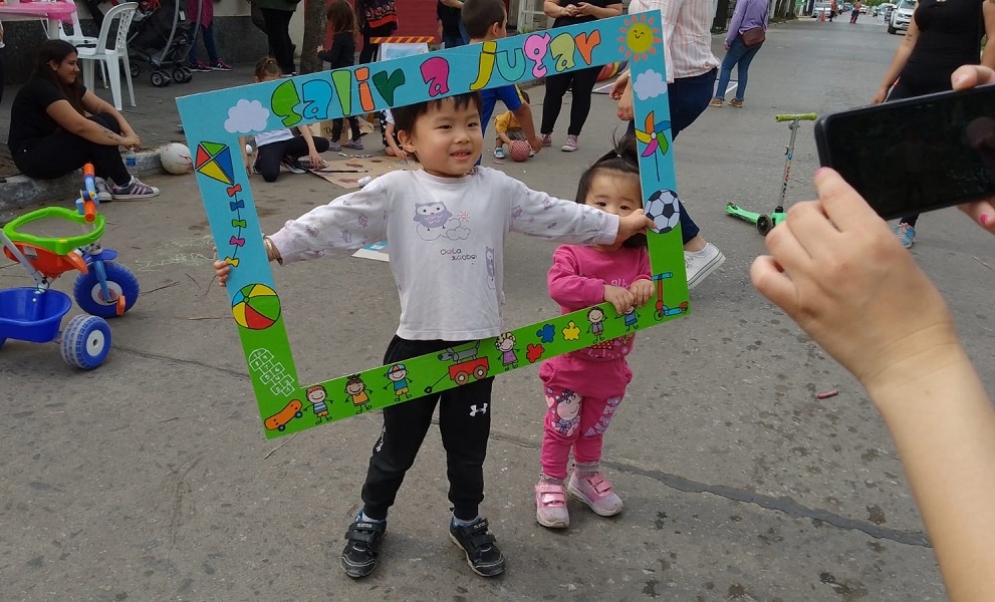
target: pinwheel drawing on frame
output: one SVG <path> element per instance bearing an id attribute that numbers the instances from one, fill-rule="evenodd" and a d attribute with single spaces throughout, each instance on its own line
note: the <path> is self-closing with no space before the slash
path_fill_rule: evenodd
<path id="1" fill-rule="evenodd" d="M 643 131 L 636 128 L 635 133 L 638 141 L 646 145 L 645 149 L 641 152 L 642 157 L 654 156 L 654 164 L 657 170 L 657 179 L 659 179 L 659 167 L 656 155 L 658 151 L 660 156 L 666 155 L 669 149 L 669 143 L 666 136 L 666 131 L 670 129 L 671 125 L 669 121 L 663 121 L 654 125 L 654 112 L 651 111 L 646 117 Z"/>

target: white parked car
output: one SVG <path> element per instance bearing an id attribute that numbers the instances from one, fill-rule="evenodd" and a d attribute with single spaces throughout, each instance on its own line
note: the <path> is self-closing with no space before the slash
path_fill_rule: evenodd
<path id="1" fill-rule="evenodd" d="M 912 19 L 916 4 L 913 0 L 902 0 L 892 12 L 889 20 L 887 29 L 889 34 L 896 34 L 899 30 L 903 31 L 907 30 Z"/>
<path id="2" fill-rule="evenodd" d="M 814 18 L 819 18 L 820 14 L 824 13 L 827 20 L 831 15 L 831 9 L 832 5 L 831 2 L 815 2 L 813 8 L 811 16 Z"/>

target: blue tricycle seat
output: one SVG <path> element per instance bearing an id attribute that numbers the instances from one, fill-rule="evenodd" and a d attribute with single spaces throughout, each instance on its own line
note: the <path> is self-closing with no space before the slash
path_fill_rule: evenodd
<path id="1" fill-rule="evenodd" d="M 0 290 L 0 340 L 7 338 L 32 342 L 44 343 L 55 340 L 58 336 L 62 318 L 67 314 L 73 304 L 70 297 L 61 291 L 51 290 L 40 290 L 30 287 Z"/>

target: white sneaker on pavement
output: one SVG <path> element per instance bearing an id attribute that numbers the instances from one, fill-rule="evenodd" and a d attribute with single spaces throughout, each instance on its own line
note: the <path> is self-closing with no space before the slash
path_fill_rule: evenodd
<path id="1" fill-rule="evenodd" d="M 694 288 L 719 267 L 723 264 L 726 258 L 720 250 L 711 243 L 707 243 L 705 248 L 698 252 L 684 252 L 687 277 L 689 290 Z"/>

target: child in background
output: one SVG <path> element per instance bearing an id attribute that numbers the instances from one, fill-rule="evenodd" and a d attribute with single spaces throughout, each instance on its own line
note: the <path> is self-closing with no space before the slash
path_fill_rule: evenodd
<path id="1" fill-rule="evenodd" d="M 622 217 L 538 192 L 496 170 L 474 166 L 483 149 L 479 93 L 459 95 L 397 108 L 393 112 L 402 146 L 423 165 L 420 171 L 393 171 L 290 222 L 263 242 L 270 260 L 282 264 L 329 255 L 345 256 L 375 241 L 390 240 L 391 267 L 400 296 L 400 324 L 385 353 L 385 364 L 391 365 L 504 332 L 500 310 L 503 286 L 503 251 L 510 231 L 579 244 L 617 244 L 653 225 L 639 210 Z M 478 508 L 484 497 L 483 468 L 491 422 L 491 376 L 450 390 L 382 408 L 383 430 L 374 447 L 362 493 L 363 508 L 346 532 L 347 542 L 339 562 L 352 579 L 367 576 L 376 568 L 389 510 L 431 424 L 435 407 L 439 404 L 441 436 L 445 444 L 453 515 L 449 522 L 450 537 L 464 553 L 472 571 L 487 578 L 504 572 L 505 559 Z M 451 233 L 458 232 L 462 258 L 477 256 L 477 260 L 453 261 Z M 221 260 L 213 264 L 223 286 L 231 268 Z"/>
<path id="2" fill-rule="evenodd" d="M 299 126 L 300 137 L 296 136 L 287 128 L 255 134 L 256 156 L 255 161 L 250 165 L 248 155 L 242 145 L 243 156 L 247 169 L 252 173 L 261 174 L 266 182 L 274 182 L 279 177 L 281 164 L 294 174 L 307 173 L 298 158 L 307 154 L 312 168 L 319 168 L 325 165 L 320 153 L 329 150 L 329 141 L 322 137 L 313 136 L 308 126 Z M 276 60 L 268 56 L 260 59 L 255 66 L 254 81 L 258 83 L 280 79 L 282 72 Z"/>
<path id="3" fill-rule="evenodd" d="M 386 109 L 380 112 L 380 117 L 383 146 L 387 155 L 396 157 L 403 160 L 407 160 L 407 153 L 401 148 L 399 139 L 397 135 L 396 128 L 393 115 L 390 109 Z"/>
<path id="4" fill-rule="evenodd" d="M 622 511 L 623 503 L 599 468 L 604 434 L 633 374 L 625 359 L 632 349 L 633 333 L 577 351 L 552 358 L 542 363 L 539 373 L 548 410 L 543 422 L 544 435 L 541 450 L 541 477 L 535 488 L 536 518 L 540 525 L 550 528 L 564 528 L 570 525 L 565 492 L 589 506 L 599 516 L 612 516 Z M 605 302 L 611 303 L 620 317 L 629 315 L 644 305 L 655 293 L 645 235 L 639 234 L 629 239 L 588 247 L 565 245 L 555 250 L 548 276 L 549 294 L 565 314 Z M 632 135 L 626 135 L 615 150 L 600 159 L 581 176 L 576 202 L 624 218 L 642 209 L 636 141 Z M 572 448 L 575 468 L 568 477 L 568 461 Z M 590 311 L 604 319 L 603 311 L 598 308 Z"/>
<path id="5" fill-rule="evenodd" d="M 323 46 L 318 46 L 316 50 L 318 57 L 323 61 L 330 63 L 332 70 L 353 66 L 355 62 L 357 23 L 355 13 L 346 0 L 331 0 L 326 9 L 326 18 L 333 36 L 332 47 L 326 51 Z M 351 140 L 343 145 L 339 143 L 342 134 L 343 118 L 334 119 L 330 149 L 337 152 L 343 147 L 358 150 L 363 150 L 359 120 L 357 116 L 348 117 L 351 129 Z"/>
<path id="6" fill-rule="evenodd" d="M 507 14 L 502 0 L 464 0 L 462 11 L 462 22 L 472 44 L 505 38 L 507 31 Z M 482 120 L 482 128 L 485 129 L 493 114 L 497 100 L 500 99 L 520 123 L 534 154 L 540 152 L 542 145 L 541 139 L 536 133 L 529 104 L 522 102 L 517 86 L 509 85 L 480 91 L 483 99 Z"/>
<path id="7" fill-rule="evenodd" d="M 190 25 L 188 58 L 189 62 L 189 67 L 192 71 L 207 72 L 214 70 L 231 71 L 232 67 L 219 58 L 214 33 L 214 0 L 201 0 L 198 26 L 197 14 L 198 0 L 187 0 L 187 14 Z M 203 42 L 209 58 L 209 64 L 199 59 L 197 49 L 197 39 L 199 34 L 202 34 Z"/>
<path id="8" fill-rule="evenodd" d="M 504 148 L 505 143 L 509 146 L 509 153 L 512 142 L 516 140 L 527 140 L 527 137 L 523 130 L 521 125 L 517 120 L 513 112 L 509 110 L 495 117 L 495 129 L 496 135 L 495 146 L 493 154 L 496 159 L 505 159 L 506 155 Z M 528 104 L 530 99 L 527 93 L 521 90 L 518 90 L 524 104 Z"/>

